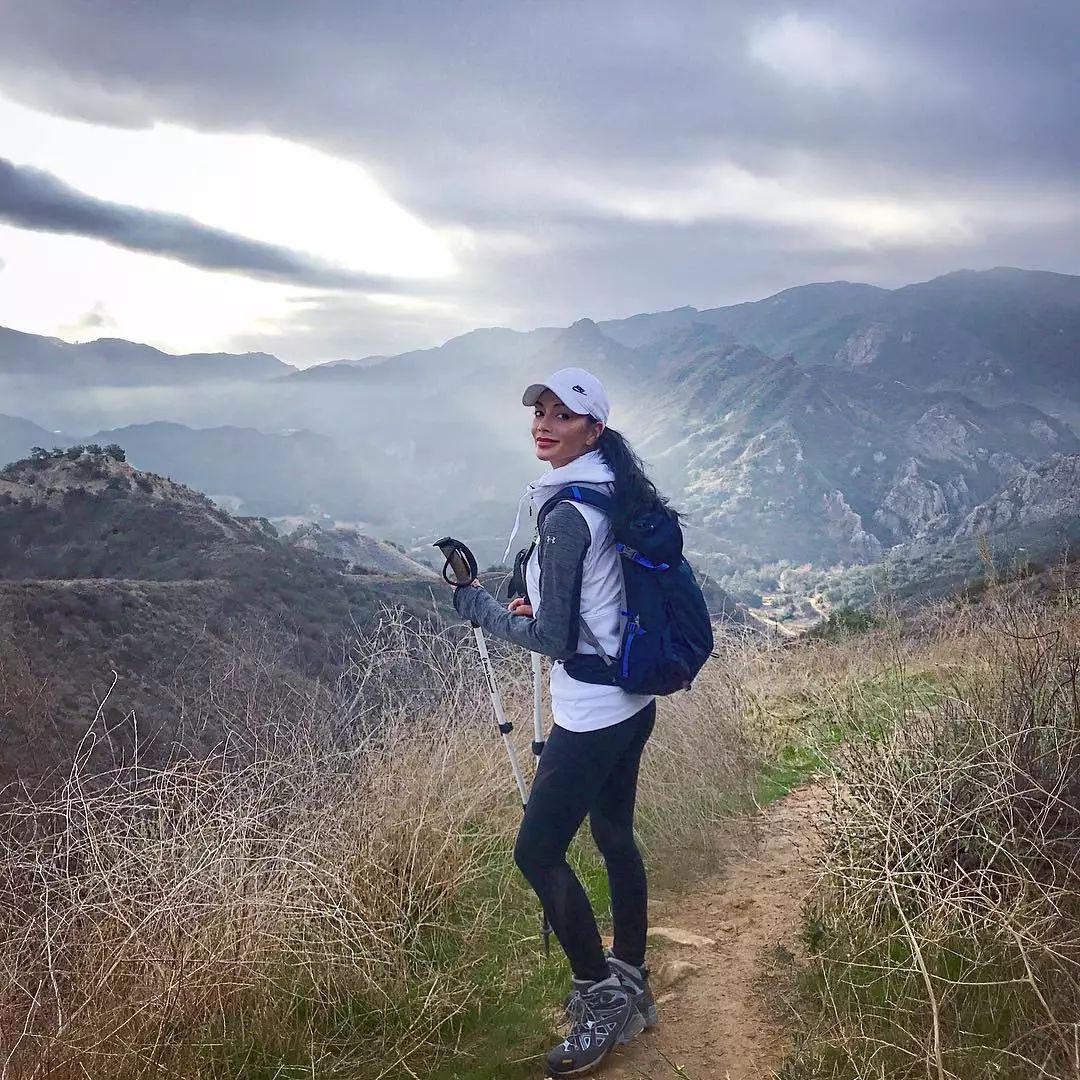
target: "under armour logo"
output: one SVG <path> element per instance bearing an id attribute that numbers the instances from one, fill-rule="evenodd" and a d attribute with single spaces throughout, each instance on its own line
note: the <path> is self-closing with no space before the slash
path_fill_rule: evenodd
<path id="1" fill-rule="evenodd" d="M 580 394 L 584 394 L 586 392 L 583 387 L 577 385 L 573 385 L 572 389 Z"/>
<path id="2" fill-rule="evenodd" d="M 554 544 L 556 541 L 556 537 L 553 535 L 549 535 L 545 537 L 545 541 L 550 544 Z"/>

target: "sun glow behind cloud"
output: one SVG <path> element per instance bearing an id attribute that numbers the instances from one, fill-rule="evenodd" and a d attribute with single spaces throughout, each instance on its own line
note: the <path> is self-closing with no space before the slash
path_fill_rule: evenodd
<path id="1" fill-rule="evenodd" d="M 108 128 L 49 116 L 0 98 L 0 130 L 4 131 L 3 153 L 16 162 L 47 170 L 84 193 L 114 202 L 185 215 L 208 225 L 300 251 L 341 268 L 409 280 L 450 278 L 458 272 L 451 249 L 440 235 L 401 207 L 357 164 L 265 134 L 208 134 L 167 124 L 145 129 Z M 117 249 L 95 240 L 0 227 L 0 324 L 42 334 L 72 330 L 89 311 L 104 311 L 112 334 L 183 350 L 214 349 L 261 324 L 268 327 L 308 290 L 195 269 L 162 258 Z"/>
<path id="2" fill-rule="evenodd" d="M 789 243 L 827 244 L 853 251 L 885 250 L 915 245 L 941 248 L 977 242 L 1001 225 L 1050 227 L 1076 224 L 1077 204 L 1067 191 L 1046 189 L 1033 198 L 1026 193 L 970 188 L 964 191 L 927 192 L 890 190 L 875 191 L 846 186 L 842 178 L 820 174 L 811 159 L 790 155 L 785 171 L 759 175 L 728 161 L 693 169 L 673 169 L 646 185 L 593 180 L 564 185 L 568 195 L 593 211 L 626 221 L 685 226 L 718 222 L 747 223 L 788 229 Z"/>
<path id="3" fill-rule="evenodd" d="M 0 225 L 0 257 L 6 262 L 0 276 L 0 324 L 33 333 L 90 339 L 102 336 L 122 337 L 155 345 L 167 351 L 215 351 L 235 333 L 271 316 L 301 289 L 250 280 L 234 275 L 208 273 L 165 259 L 131 253 L 94 240 L 24 231 Z M 89 326 L 104 315 L 107 328 Z M 84 318 L 94 312 L 98 319 Z"/>

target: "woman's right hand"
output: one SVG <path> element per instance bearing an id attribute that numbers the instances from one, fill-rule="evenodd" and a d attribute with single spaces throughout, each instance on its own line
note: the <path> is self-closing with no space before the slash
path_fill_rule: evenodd
<path id="1" fill-rule="evenodd" d="M 523 597 L 517 597 L 510 601 L 507 609 L 511 614 L 526 617 L 533 617 L 533 610 L 531 604 Z"/>

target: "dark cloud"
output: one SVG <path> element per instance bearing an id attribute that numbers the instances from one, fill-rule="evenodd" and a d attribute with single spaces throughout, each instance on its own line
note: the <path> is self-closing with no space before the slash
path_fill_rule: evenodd
<path id="1" fill-rule="evenodd" d="M 492 162 L 502 164 L 486 182 L 469 184 L 476 204 L 525 163 L 657 166 L 735 154 L 744 162 L 765 165 L 795 148 L 862 156 L 884 147 L 893 163 L 916 164 L 939 159 L 974 165 L 1037 149 L 1027 168 L 1074 167 L 1080 138 L 1072 121 L 1079 10 L 1070 0 L 1019 6 L 1010 0 L 978 0 L 787 4 L 688 0 L 666 5 L 638 2 L 515 4 L 480 2 L 358 5 L 349 0 L 263 3 L 256 19 L 248 6 L 195 0 L 179 5 L 96 5 L 59 0 L 46 6 L 10 2 L 2 51 L 8 91 L 99 119 L 146 125 L 163 114 L 217 128 L 271 128 L 363 154 L 438 203 L 457 176 L 481 179 Z M 827 84 L 822 92 L 761 63 L 749 47 L 761 29 L 795 12 L 803 26 L 821 25 L 865 52 L 867 67 L 883 69 L 883 87 L 870 94 L 857 84 Z M 415 167 L 422 162 L 438 171 L 420 177 Z"/>
<path id="2" fill-rule="evenodd" d="M 455 298 L 464 312 L 491 310 L 522 326 L 692 303 L 709 305 L 749 298 L 815 278 L 868 277 L 881 285 L 999 261 L 1080 272 L 1080 124 L 1076 123 L 1080 45 L 1080 6 L 1073 0 L 907 0 L 758 0 L 681 0 L 666 4 L 636 0 L 505 4 L 499 0 L 360 5 L 350 0 L 269 0 L 257 6 L 202 0 L 173 4 L 23 3 L 1 0 L 0 90 L 27 103 L 95 121 L 136 126 L 167 119 L 213 130 L 273 132 L 360 161 L 408 208 L 430 224 L 467 229 L 474 241 L 462 257 Z M 358 326 L 356 352 L 384 350 L 367 307 L 328 299 L 334 356 L 348 327 Z M 443 317 L 415 312 L 418 341 Z M 317 336 L 320 322 L 307 310 L 296 328 Z M 407 333 L 397 312 L 392 337 Z"/>
<path id="3" fill-rule="evenodd" d="M 74 321 L 60 326 L 59 331 L 62 337 L 77 341 L 89 337 L 98 337 L 107 336 L 117 328 L 117 323 L 111 315 L 103 301 L 98 301 Z"/>
<path id="4" fill-rule="evenodd" d="M 102 329 L 115 326 L 115 321 L 108 313 L 103 303 L 99 302 L 92 307 L 80 320 L 81 325 L 88 328 L 97 329 Z"/>
<path id="5" fill-rule="evenodd" d="M 396 287 L 387 280 L 336 268 L 294 251 L 213 228 L 181 215 L 138 208 L 94 198 L 74 189 L 47 172 L 17 165 L 0 157 L 0 220 L 22 228 L 94 238 L 130 250 L 171 258 L 200 269 L 240 273 L 253 278 L 322 288 L 391 291 Z"/>

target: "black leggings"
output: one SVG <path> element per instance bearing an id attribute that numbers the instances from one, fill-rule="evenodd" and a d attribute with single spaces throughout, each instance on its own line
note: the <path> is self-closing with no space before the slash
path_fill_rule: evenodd
<path id="1" fill-rule="evenodd" d="M 588 814 L 593 836 L 604 859 L 609 880 L 614 931 L 613 953 L 620 959 L 636 966 L 644 964 L 647 924 L 647 886 L 644 866 L 634 839 L 633 821 L 640 757 L 655 723 L 655 700 L 628 719 L 597 731 L 575 732 L 554 726 L 545 745 L 515 847 L 515 861 L 538 895 L 552 927 L 567 956 L 575 978 L 592 981 L 608 978 L 608 969 L 595 917 L 585 893 L 565 858 L 569 844 Z"/>

